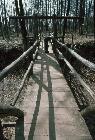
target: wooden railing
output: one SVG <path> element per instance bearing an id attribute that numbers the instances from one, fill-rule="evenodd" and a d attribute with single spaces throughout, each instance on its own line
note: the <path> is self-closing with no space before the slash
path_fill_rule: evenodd
<path id="1" fill-rule="evenodd" d="M 0 118 L 11 116 L 13 116 L 17 118 L 16 122 L 3 124 L 3 128 L 1 129 L 8 127 L 15 127 L 15 140 L 24 140 L 24 112 L 17 108 L 5 105 L 0 105 Z M 3 135 L 2 133 L 2 136 L 0 131 L 0 139 L 4 140 L 2 139 Z"/>
<path id="2" fill-rule="evenodd" d="M 35 51 L 35 50 L 39 43 L 39 41 L 34 41 L 36 42 L 32 45 L 34 46 L 32 46 L 26 51 L 17 59 L 9 65 L 3 69 L 0 73 L 0 82 L 5 76 L 6 78 L 7 74 L 11 73 L 11 72 L 17 65 L 19 63 L 27 56 L 31 53 L 32 56 L 33 54 Z"/>
<path id="3" fill-rule="evenodd" d="M 3 124 L 3 126 L 2 128 L 1 121 L 0 122 L 0 138 L 4 139 L 2 138 L 4 138 L 3 133 L 3 128 L 10 127 L 15 127 L 15 140 L 24 140 L 24 112 L 21 110 L 15 107 L 14 107 L 16 103 L 16 101 L 17 101 L 22 90 L 26 79 L 30 71 L 31 71 L 31 74 L 33 74 L 33 66 L 34 62 L 37 57 L 39 48 L 39 41 L 35 41 L 35 43 L 26 51 L 18 58 L 13 62 L 2 70 L 0 74 L 0 81 L 4 78 L 10 73 L 11 73 L 11 71 L 15 69 L 17 65 L 18 64 L 26 58 L 27 56 L 32 59 L 29 66 L 24 75 L 20 86 L 19 86 L 18 90 L 16 94 L 16 98 L 15 96 L 14 99 L 10 105 L 9 106 L 5 105 L 0 105 L 0 118 L 6 117 L 9 116 L 13 116 L 17 118 L 17 121 L 12 123 Z"/>
<path id="4" fill-rule="evenodd" d="M 62 42 L 57 41 L 55 42 L 62 48 L 60 49 L 64 48 L 74 57 L 83 64 L 88 67 L 92 70 L 95 71 L 95 64 L 89 61 L 82 57 L 73 50 L 72 49 L 67 47 L 66 45 L 61 43 Z"/>
<path id="5" fill-rule="evenodd" d="M 88 67 L 92 70 L 95 71 L 95 64 L 89 61 L 82 57 L 73 50 L 72 49 L 67 47 L 66 45 L 61 43 L 61 42 L 58 41 L 53 39 L 54 46 L 53 47 L 54 52 L 58 60 L 59 59 L 60 59 L 66 64 L 70 71 L 70 74 L 76 77 L 76 78 L 80 83 L 84 89 L 88 92 L 93 99 L 94 101 L 95 99 L 95 94 L 94 92 L 86 82 L 84 82 L 84 81 L 81 77 L 80 75 L 71 64 L 69 61 L 70 59 L 68 61 L 68 55 L 66 59 L 66 53 L 70 52 L 69 53 L 69 55 L 70 55 L 79 61 L 84 65 L 87 67 Z M 62 50 L 64 50 L 65 48 L 66 52 Z"/>
<path id="6" fill-rule="evenodd" d="M 55 15 L 51 16 L 45 16 L 41 15 L 39 16 L 38 14 L 36 18 L 39 19 L 55 19 L 53 18 L 58 19 L 80 19 L 82 17 L 76 16 L 53 16 Z M 35 15 L 33 16 L 10 16 L 9 19 L 35 19 Z"/>

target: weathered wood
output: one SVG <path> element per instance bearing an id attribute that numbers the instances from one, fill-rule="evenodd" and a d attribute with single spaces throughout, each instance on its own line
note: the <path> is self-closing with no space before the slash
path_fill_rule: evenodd
<path id="1" fill-rule="evenodd" d="M 34 58 L 31 62 L 26 72 L 27 73 L 25 73 L 20 86 L 16 94 L 16 96 L 13 101 L 11 105 L 14 106 L 15 106 L 16 103 L 19 97 L 24 85 L 26 79 L 30 71 L 32 71 L 32 75 L 33 73 L 33 63 L 34 65 L 33 60 L 37 59 L 36 58 L 36 54 L 37 56 L 38 50 L 35 54 Z"/>
<path id="2" fill-rule="evenodd" d="M 58 41 L 56 42 L 70 52 L 70 54 L 82 63 L 86 66 L 90 68 L 91 70 L 95 71 L 95 64 L 89 61 L 82 57 L 73 50 L 69 48 L 64 44 Z"/>
<path id="3" fill-rule="evenodd" d="M 3 127 L 4 128 L 11 127 L 15 127 L 16 126 L 16 122 L 4 122 L 2 123 Z"/>
<path id="4" fill-rule="evenodd" d="M 35 19 L 35 16 L 10 16 L 9 19 Z M 78 16 L 55 16 L 55 19 L 80 19 L 80 17 Z M 54 16 L 46 16 L 40 15 L 42 16 L 37 16 L 37 19 L 54 19 Z"/>
<path id="5" fill-rule="evenodd" d="M 95 126 L 95 104 L 93 104 L 87 107 L 83 110 L 82 109 L 81 114 L 85 120 L 86 123 L 90 131 L 91 135 L 93 139 L 94 140 L 95 138 L 95 128 L 94 130 Z"/>
<path id="6" fill-rule="evenodd" d="M 11 69 L 12 71 L 14 67 L 15 68 L 17 64 L 23 60 L 31 51 L 32 54 L 34 50 L 37 45 L 38 45 L 39 41 L 35 41 L 34 45 L 32 46 L 26 51 L 17 59 L 5 68 L 1 71 L 0 76 L 0 82 L 5 76 L 6 78 L 7 74 L 11 72 Z"/>
<path id="7" fill-rule="evenodd" d="M 95 116 L 95 104 L 91 105 L 87 107 L 81 111 L 81 115 L 85 118 L 87 118 L 89 115 L 89 117 L 93 115 Z"/>
<path id="8" fill-rule="evenodd" d="M 57 26 L 56 15 L 54 13 L 54 15 L 53 18 L 54 16 L 53 21 L 53 26 L 54 34 L 53 32 L 54 36 L 55 40 L 57 37 Z"/>
<path id="9" fill-rule="evenodd" d="M 88 93 L 89 91 L 89 93 L 94 100 L 95 100 L 95 94 L 93 90 L 92 92 L 92 89 L 85 83 L 81 77 L 77 72 L 72 66 L 66 59 L 61 52 L 57 49 L 56 49 L 60 56 L 61 53 L 61 59 L 64 60 L 64 61 L 71 71 L 71 74 L 74 75 L 84 88 Z"/>
<path id="10" fill-rule="evenodd" d="M 2 118 L 8 116 L 14 116 L 18 118 L 23 118 L 24 116 L 23 110 L 22 112 L 20 109 L 19 109 L 15 107 L 4 105 L 1 104 L 0 107 L 0 118 Z"/>
<path id="11" fill-rule="evenodd" d="M 15 140 L 21 140 L 19 139 L 24 140 L 24 115 L 23 111 L 20 110 L 20 109 L 13 107 L 4 105 L 0 105 L 0 116 L 1 118 L 9 116 L 14 116 L 18 118 L 16 121 L 16 124 L 15 129 L 16 127 L 15 132 L 16 130 Z"/>
<path id="12" fill-rule="evenodd" d="M 3 132 L 3 128 L 1 123 L 1 119 L 0 121 L 0 140 L 6 140 L 4 137 Z"/>

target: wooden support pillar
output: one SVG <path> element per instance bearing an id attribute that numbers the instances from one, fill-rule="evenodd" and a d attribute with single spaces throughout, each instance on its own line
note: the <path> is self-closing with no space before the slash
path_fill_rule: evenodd
<path id="1" fill-rule="evenodd" d="M 37 14 L 35 14 L 34 17 L 33 30 L 34 38 L 35 40 L 38 39 L 38 21 Z"/>
<path id="2" fill-rule="evenodd" d="M 1 119 L 0 121 L 0 140 L 6 140 L 4 137 L 3 132 L 3 128 L 1 124 Z"/>
<path id="3" fill-rule="evenodd" d="M 56 19 L 56 15 L 54 13 L 53 18 L 53 28 L 54 38 L 57 39 L 57 24 Z"/>
<path id="4" fill-rule="evenodd" d="M 17 138 L 14 140 L 24 140 L 24 115 L 23 111 L 20 110 L 20 109 L 13 107 L 4 105 L 0 105 L 0 116 L 1 118 L 10 116 L 14 116 L 14 117 L 18 118 L 16 123 L 17 123 L 15 128 L 16 132 L 15 138 Z M 0 132 L 1 136 L 0 134 L 0 140 L 6 140 L 8 139 L 5 139 L 3 135 L 2 134 L 2 127 L 0 124 Z M 9 123 L 7 126 L 8 127 L 10 127 Z M 0 123 L 1 125 L 1 121 Z"/>
<path id="5" fill-rule="evenodd" d="M 15 140 L 24 140 L 24 115 L 21 119 L 20 117 L 16 122 L 15 135 Z"/>
<path id="6" fill-rule="evenodd" d="M 86 123 L 89 129 L 92 136 L 93 140 L 95 139 L 95 104 L 93 104 L 87 107 L 81 111 L 81 114 L 85 120 Z"/>
<path id="7" fill-rule="evenodd" d="M 45 53 L 49 53 L 48 48 L 49 47 L 48 42 L 48 37 L 44 39 L 45 52 Z"/>

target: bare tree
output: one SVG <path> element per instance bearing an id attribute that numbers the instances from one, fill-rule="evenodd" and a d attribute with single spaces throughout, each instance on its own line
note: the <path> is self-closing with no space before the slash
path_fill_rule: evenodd
<path id="1" fill-rule="evenodd" d="M 64 22 L 63 31 L 63 35 L 62 42 L 64 43 L 65 32 L 67 29 L 67 19 L 65 17 Z M 70 0 L 68 0 L 67 10 L 66 15 L 67 17 L 69 15 L 70 7 Z"/>
<path id="2" fill-rule="evenodd" d="M 94 20 L 94 42 L 95 40 L 95 0 L 94 1 L 94 16 L 93 14 Z"/>
<path id="3" fill-rule="evenodd" d="M 24 50 L 26 50 L 27 49 L 27 31 L 25 26 L 25 20 L 24 19 L 21 19 L 19 20 L 20 26 L 21 27 L 21 33 L 22 33 L 23 43 L 24 44 Z M 24 16 L 24 9 L 23 8 L 22 0 L 19 0 L 19 6 L 18 6 L 18 0 L 15 0 L 15 6 L 16 6 L 16 13 L 18 16 Z M 19 7 L 21 7 L 19 8 Z"/>
<path id="4" fill-rule="evenodd" d="M 85 11 L 85 0 L 80 0 L 80 10 L 79 14 L 80 18 L 79 23 L 79 32 L 81 36 L 83 33 L 82 26 L 84 21 L 83 17 L 84 19 Z"/>

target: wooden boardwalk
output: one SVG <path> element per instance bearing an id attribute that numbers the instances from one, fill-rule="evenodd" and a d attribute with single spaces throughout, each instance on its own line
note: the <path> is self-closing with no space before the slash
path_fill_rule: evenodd
<path id="1" fill-rule="evenodd" d="M 33 76 L 29 78 L 29 85 L 28 85 L 26 90 L 26 94 L 24 98 L 23 104 L 21 107 L 25 113 L 24 128 L 24 130 L 25 140 L 92 140 L 92 139 L 89 132 L 84 120 L 78 110 L 79 110 L 72 93 L 65 79 L 53 54 L 52 53 L 48 54 L 48 55 L 44 53 L 43 49 L 40 49 L 39 54 L 38 60 L 35 63 L 34 68 L 34 72 Z"/>

